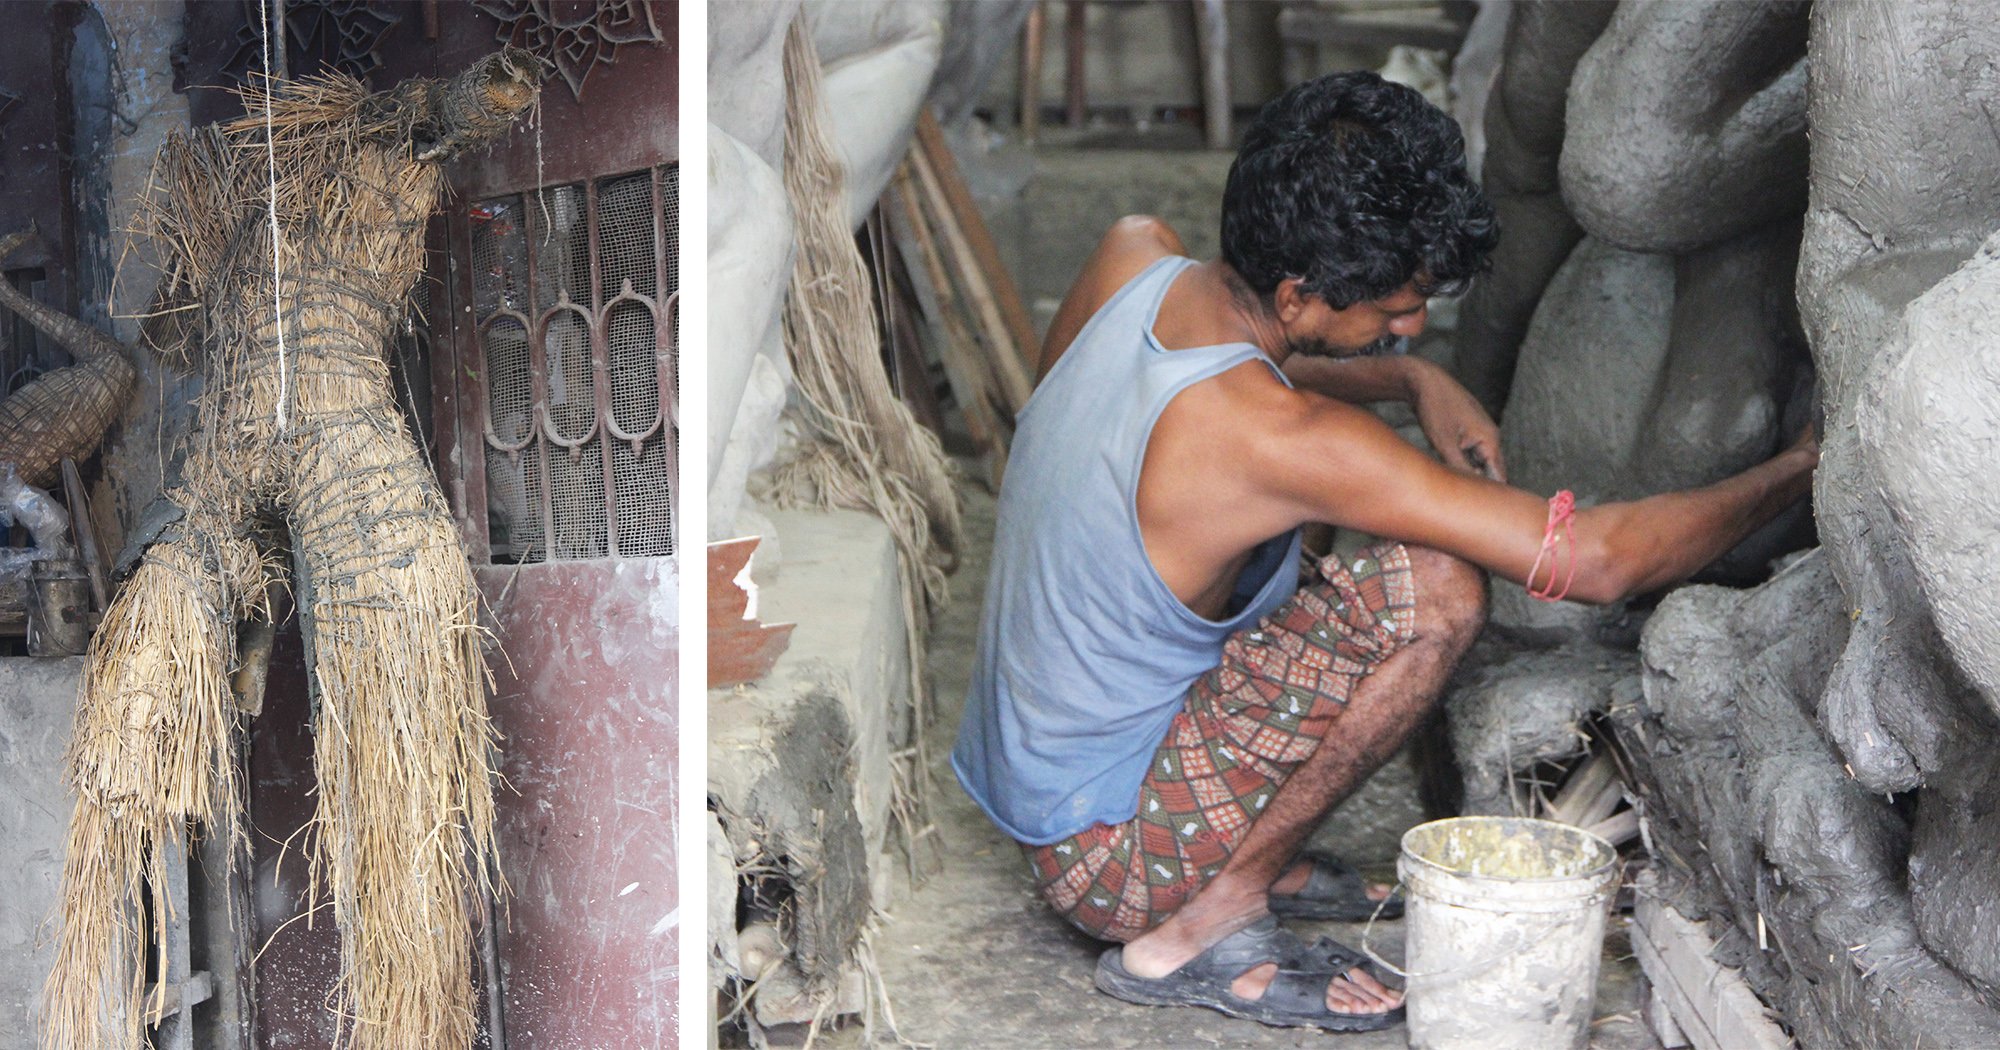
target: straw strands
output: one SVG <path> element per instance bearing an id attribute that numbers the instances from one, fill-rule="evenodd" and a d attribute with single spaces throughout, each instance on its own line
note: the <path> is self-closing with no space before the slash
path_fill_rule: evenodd
<path id="1" fill-rule="evenodd" d="M 140 221 L 162 254 L 163 309 L 175 317 L 167 350 L 202 368 L 207 381 L 181 479 L 166 495 L 181 517 L 153 547 L 108 612 L 87 660 L 68 769 L 79 800 L 69 840 L 57 959 L 47 987 L 43 1045 L 61 1050 L 140 1046 L 141 879 L 153 886 L 152 914 L 165 914 L 157 872 L 163 846 L 192 827 L 241 836 L 234 752 L 237 727 L 229 685 L 237 622 L 258 607 L 288 561 L 314 688 L 317 803 L 309 838 L 315 900 L 326 891 L 342 935 L 338 1046 L 369 1050 L 469 1045 L 474 1031 L 469 895 L 486 892 L 493 819 L 485 675 L 473 580 L 445 503 L 395 408 L 381 351 L 422 267 L 422 231 L 442 187 L 434 160 L 496 137 L 532 102 L 540 69 L 522 52 L 490 56 L 450 82 L 413 81 L 374 96 L 346 77 L 246 92 L 246 118 L 173 139 L 161 149 Z M 281 374 L 271 283 L 280 267 L 288 365 Z M 275 257 L 267 209 L 273 199 L 280 229 Z M 286 537 L 288 550 L 255 541 L 266 533 Z"/>
<path id="2" fill-rule="evenodd" d="M 804 492 L 820 505 L 870 509 L 887 524 L 899 550 L 912 700 L 908 738 L 916 742 L 902 760 L 892 811 L 904 833 L 914 871 L 917 841 L 927 829 L 925 733 L 930 706 L 925 644 L 930 620 L 948 599 L 945 578 L 962 540 L 960 508 L 948 465 L 936 436 L 918 424 L 894 393 L 881 360 L 881 340 L 867 271 L 848 226 L 843 203 L 845 175 L 827 131 L 820 91 L 821 68 L 803 17 L 790 26 L 784 53 L 787 99 L 784 177 L 798 239 L 783 317 L 786 345 L 811 432 L 797 456 L 775 470 L 773 487 L 781 500 Z"/>

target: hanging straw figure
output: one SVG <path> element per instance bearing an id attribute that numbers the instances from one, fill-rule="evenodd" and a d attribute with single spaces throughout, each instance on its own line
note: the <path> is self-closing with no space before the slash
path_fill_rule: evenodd
<path id="1" fill-rule="evenodd" d="M 448 81 L 413 80 L 376 95 L 346 76 L 245 91 L 246 117 L 171 139 L 161 150 L 138 223 L 162 255 L 160 296 L 175 334 L 155 339 L 163 356 L 203 370 L 206 383 L 179 479 L 163 496 L 165 525 L 107 613 L 86 660 L 67 769 L 78 798 L 68 839 L 56 958 L 47 988 L 42 1044 L 62 1050 L 129 1050 L 143 1045 L 146 918 L 166 922 L 164 858 L 193 829 L 232 836 L 232 852 L 244 848 L 230 680 L 238 622 L 260 611 L 288 565 L 311 677 L 318 790 L 310 844 L 314 901 L 326 890 L 341 937 L 337 1045 L 368 1050 L 469 1046 L 475 1030 L 469 920 L 473 894 L 486 892 L 493 823 L 485 675 L 474 584 L 447 507 L 393 401 L 383 349 L 423 268 L 423 231 L 442 190 L 444 159 L 497 140 L 534 101 L 541 70 L 532 55 L 509 48 Z"/>

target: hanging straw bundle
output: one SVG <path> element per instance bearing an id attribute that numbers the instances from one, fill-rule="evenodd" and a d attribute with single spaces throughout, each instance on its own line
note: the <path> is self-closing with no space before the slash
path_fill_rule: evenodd
<path id="1" fill-rule="evenodd" d="M 912 701 L 906 731 L 909 747 L 896 756 L 892 810 L 904 833 L 914 876 L 917 840 L 928 823 L 926 740 L 930 704 L 926 656 L 929 622 L 947 600 L 946 577 L 962 539 L 960 505 L 940 443 L 895 395 L 881 360 L 881 340 L 866 267 L 848 225 L 844 205 L 846 176 L 827 131 L 821 95 L 821 67 L 803 15 L 790 25 L 784 52 L 787 97 L 784 178 L 798 239 L 783 319 L 786 346 L 813 435 L 794 459 L 776 470 L 775 487 L 780 494 L 809 493 L 817 503 L 870 509 L 888 525 L 899 551 Z"/>
<path id="2" fill-rule="evenodd" d="M 485 678 L 473 580 L 446 506 L 393 402 L 382 350 L 423 267 L 423 228 L 443 186 L 436 160 L 496 138 L 532 104 L 540 70 L 528 54 L 509 50 L 446 82 L 412 81 L 375 96 L 347 77 L 292 85 L 287 93 L 246 91 L 248 117 L 172 140 L 162 148 L 140 222 L 162 252 L 162 295 L 177 318 L 166 352 L 202 366 L 207 382 L 180 483 L 166 493 L 179 518 L 147 554 L 105 617 L 87 659 L 68 767 L 79 801 L 69 838 L 57 960 L 48 985 L 43 1045 L 66 1049 L 141 1046 L 141 879 L 152 884 L 152 915 L 165 917 L 163 850 L 194 826 L 242 836 L 235 770 L 236 725 L 229 685 L 237 622 L 259 610 L 285 559 L 253 539 L 267 530 L 285 533 L 316 705 L 315 760 L 319 785 L 310 844 L 315 900 L 324 886 L 342 936 L 338 1045 L 373 1050 L 469 1045 L 474 1031 L 468 896 L 485 891 L 493 826 Z"/>
<path id="3" fill-rule="evenodd" d="M 946 599 L 945 574 L 962 539 L 959 503 L 938 438 L 919 424 L 895 394 L 880 359 L 881 339 L 866 266 L 855 244 L 844 206 L 846 175 L 828 133 L 821 93 L 821 66 L 803 17 L 792 20 L 783 54 L 787 93 L 784 178 L 798 239 L 783 319 L 787 349 L 816 439 L 785 468 L 782 488 L 813 492 L 823 504 L 868 508 L 887 521 L 904 556 L 904 569 L 921 582 L 925 618 L 939 610 Z"/>

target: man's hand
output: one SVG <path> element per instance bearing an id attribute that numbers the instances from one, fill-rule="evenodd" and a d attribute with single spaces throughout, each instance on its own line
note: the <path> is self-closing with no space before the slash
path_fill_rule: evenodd
<path id="1" fill-rule="evenodd" d="M 1449 467 L 1505 483 L 1506 475 L 1497 425 L 1476 398 L 1444 370 L 1421 359 L 1409 358 L 1411 401 L 1424 435 Z"/>
<path id="2" fill-rule="evenodd" d="M 1820 452 L 1820 438 L 1818 424 L 1810 422 L 1803 427 L 1801 432 L 1786 449 L 1787 452 L 1796 451 L 1809 455 L 1814 466 L 1818 463 Z"/>

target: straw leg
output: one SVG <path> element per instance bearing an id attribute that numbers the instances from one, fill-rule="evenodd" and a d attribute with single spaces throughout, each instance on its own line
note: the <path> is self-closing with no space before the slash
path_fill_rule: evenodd
<path id="1" fill-rule="evenodd" d="M 65 1050 L 126 1049 L 140 1044 L 145 933 L 140 924 L 142 887 L 151 884 L 154 925 L 162 926 L 171 914 L 163 893 L 165 849 L 200 824 L 233 836 L 240 833 L 235 754 L 235 713 L 228 684 L 238 610 L 263 595 L 263 566 L 254 548 L 213 516 L 185 520 L 180 536 L 155 545 L 109 609 L 92 645 L 82 678 L 66 771 L 79 798 L 68 833 L 56 957 L 46 986 L 42 1046 Z"/>
<path id="2" fill-rule="evenodd" d="M 465 1047 L 475 1030 L 469 911 L 472 894 L 484 891 L 492 824 L 485 681 L 472 576 L 441 496 L 392 412 L 368 412 L 323 427 L 303 442 L 296 470 L 292 524 L 312 669 L 321 701 L 314 732 L 318 784 L 314 878 L 326 880 L 343 938 L 342 1008 L 349 1013 L 342 1045 L 369 1050 L 424 1046 Z"/>

